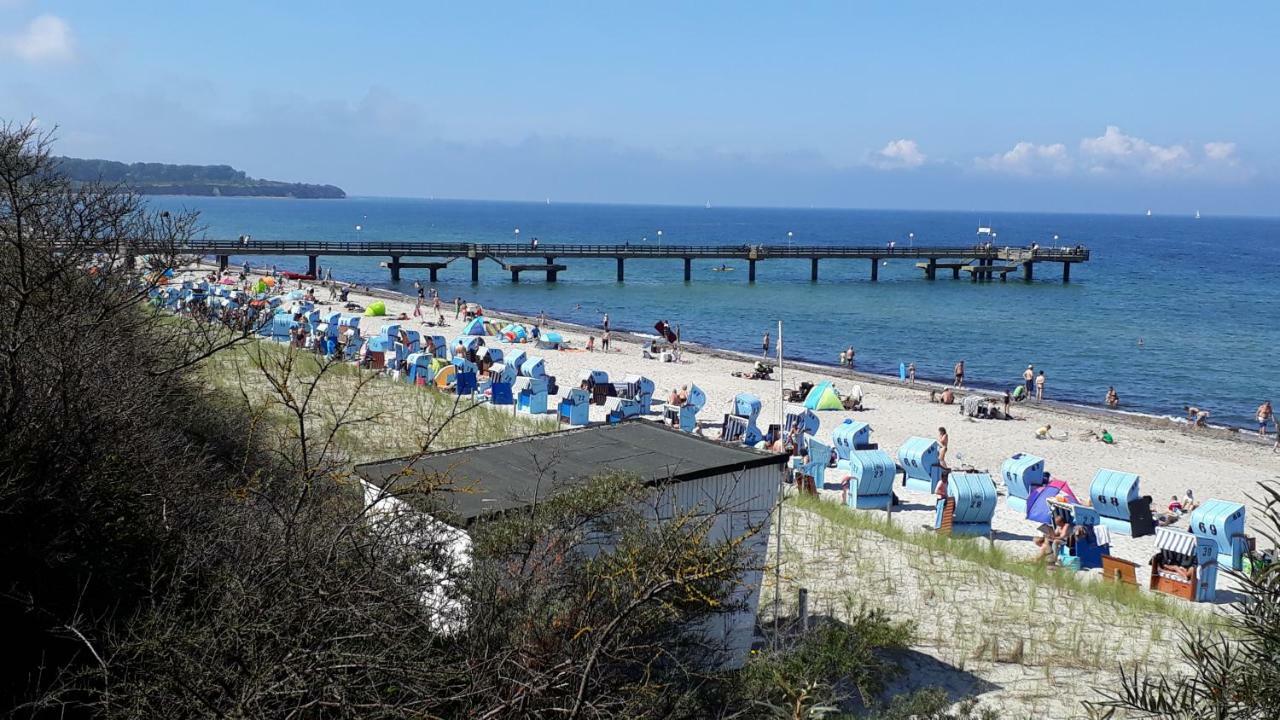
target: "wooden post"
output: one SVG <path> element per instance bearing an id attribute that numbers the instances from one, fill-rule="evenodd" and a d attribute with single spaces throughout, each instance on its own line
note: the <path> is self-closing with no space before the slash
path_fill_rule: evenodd
<path id="1" fill-rule="evenodd" d="M 871 260 L 871 274 L 870 278 L 872 282 L 878 281 L 878 271 L 880 260 L 879 258 L 873 257 Z"/>
<path id="2" fill-rule="evenodd" d="M 1063 283 L 1070 283 L 1070 275 L 1071 263 L 1067 262 L 1063 262 Z"/>
<path id="3" fill-rule="evenodd" d="M 809 627 L 808 596 L 808 590 L 805 588 L 798 588 L 798 615 L 801 631 L 807 631 Z"/>
<path id="4" fill-rule="evenodd" d="M 811 258 L 811 282 L 817 282 L 819 278 L 819 258 Z"/>
<path id="5" fill-rule="evenodd" d="M 433 266 L 428 268 L 429 272 L 429 282 L 433 283 L 437 282 L 438 278 L 438 267 Z"/>
<path id="6" fill-rule="evenodd" d="M 926 269 L 926 278 L 929 280 L 936 280 L 937 262 L 937 258 L 929 258 Z"/>
<path id="7" fill-rule="evenodd" d="M 511 269 L 512 283 L 519 283 L 519 270 L 513 268 Z"/>
<path id="8" fill-rule="evenodd" d="M 684 282 L 688 283 L 691 282 L 691 258 L 683 258 L 683 276 Z"/>
<path id="9" fill-rule="evenodd" d="M 749 271 L 748 278 L 750 283 L 754 283 L 756 280 L 756 259 L 752 258 L 748 260 L 749 264 Z"/>
<path id="10" fill-rule="evenodd" d="M 314 255 L 308 255 L 308 269 L 307 274 L 318 280 L 317 274 L 318 256 Z"/>
<path id="11" fill-rule="evenodd" d="M 624 258 L 620 256 L 616 258 L 616 281 L 621 284 L 624 280 Z"/>
<path id="12" fill-rule="evenodd" d="M 552 283 L 556 282 L 558 273 L 554 266 L 555 257 L 546 257 L 545 259 L 548 267 L 546 277 L 547 282 Z"/>
<path id="13" fill-rule="evenodd" d="M 474 284 L 479 282 L 479 273 L 480 259 L 478 255 L 473 255 L 471 258 L 471 282 Z"/>
<path id="14" fill-rule="evenodd" d="M 1033 269 L 1035 264 L 1031 261 L 1027 261 L 1023 263 L 1024 273 L 1023 271 L 1024 281 L 1029 282 L 1033 280 L 1034 273 Z"/>
<path id="15" fill-rule="evenodd" d="M 391 280 L 394 284 L 400 282 L 400 256 L 391 256 L 391 261 L 388 266 L 390 273 Z"/>
<path id="16" fill-rule="evenodd" d="M 953 279 L 959 279 L 960 269 L 958 266 L 952 267 Z"/>

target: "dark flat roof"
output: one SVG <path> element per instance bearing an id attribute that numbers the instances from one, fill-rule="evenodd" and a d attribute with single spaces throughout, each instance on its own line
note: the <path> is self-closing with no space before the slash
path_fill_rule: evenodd
<path id="1" fill-rule="evenodd" d="M 369 483 L 394 490 L 396 482 L 410 484 L 434 477 L 446 477 L 454 491 L 435 493 L 441 508 L 465 523 L 483 516 L 522 507 L 566 484 L 577 484 L 611 471 L 635 475 L 647 484 L 688 481 L 752 468 L 787 463 L 787 456 L 760 451 L 740 445 L 726 445 L 645 420 L 634 420 L 613 425 L 597 425 L 429 454 L 409 464 L 407 457 L 357 465 L 355 471 Z M 413 503 L 411 494 L 403 499 Z"/>

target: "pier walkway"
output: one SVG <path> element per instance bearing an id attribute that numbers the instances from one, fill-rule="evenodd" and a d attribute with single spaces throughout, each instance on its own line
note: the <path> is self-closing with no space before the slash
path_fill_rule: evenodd
<path id="1" fill-rule="evenodd" d="M 307 256 L 309 273 L 315 275 L 319 256 L 361 256 L 390 258 L 380 264 L 389 270 L 392 282 L 399 282 L 401 269 L 427 269 L 435 282 L 439 271 L 457 260 L 469 261 L 471 282 L 479 282 L 481 262 L 491 260 L 518 280 L 520 272 L 542 272 L 551 283 L 568 267 L 556 261 L 570 259 L 614 259 L 618 283 L 625 280 L 625 262 L 634 259 L 666 259 L 683 261 L 684 281 L 691 282 L 693 260 L 747 261 L 749 282 L 755 282 L 757 263 L 764 260 L 810 260 L 812 281 L 818 281 L 820 260 L 861 260 L 869 262 L 869 280 L 877 281 L 882 261 L 913 260 L 929 280 L 936 279 L 938 269 L 950 269 L 956 279 L 963 270 L 975 282 L 1021 269 L 1024 281 L 1034 279 L 1037 263 L 1061 263 L 1063 282 L 1069 282 L 1072 264 L 1087 262 L 1091 256 L 1088 247 L 1003 247 L 991 245 L 890 247 L 884 246 L 722 245 L 638 245 L 628 244 L 588 245 L 566 244 L 366 242 L 235 240 L 192 240 L 181 248 L 191 253 L 216 258 L 225 269 L 231 256 Z M 542 259 L 538 264 L 512 264 L 511 259 Z M 431 261 L 406 261 L 405 258 L 431 258 Z"/>

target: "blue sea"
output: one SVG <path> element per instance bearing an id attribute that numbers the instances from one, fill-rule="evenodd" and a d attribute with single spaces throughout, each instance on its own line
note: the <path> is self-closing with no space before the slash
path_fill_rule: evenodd
<path id="1" fill-rule="evenodd" d="M 974 284 L 939 270 L 939 279 L 929 283 L 911 260 L 888 261 L 872 284 L 867 261 L 823 261 L 819 283 L 810 283 L 808 261 L 760 261 L 757 284 L 747 284 L 746 262 L 728 263 L 734 272 L 713 272 L 719 261 L 694 262 L 692 282 L 685 284 L 679 260 L 629 260 L 625 284 L 616 283 L 614 262 L 569 260 L 556 285 L 531 272 L 517 284 L 494 262 L 483 264 L 481 283 L 472 286 L 465 259 L 444 270 L 437 286 L 442 298 L 462 297 L 489 307 L 535 313 L 593 325 L 608 311 L 612 326 L 648 332 L 660 318 L 680 326 L 685 340 L 738 350 L 758 351 L 761 335 L 783 320 L 787 357 L 833 363 L 843 347 L 855 346 L 858 370 L 897 376 L 900 363 L 915 362 L 920 378 L 947 379 L 956 360 L 964 359 L 970 384 L 995 389 L 1011 388 L 1029 363 L 1046 372 L 1047 398 L 1100 406 L 1109 385 L 1115 385 L 1125 411 L 1178 416 L 1186 403 L 1205 407 L 1217 423 L 1251 427 L 1254 410 L 1263 399 L 1280 399 L 1280 218 L 1169 216 L 801 209 L 521 203 L 370 198 L 334 200 L 151 198 L 156 208 L 199 210 L 208 237 L 348 241 L 504 242 L 538 239 L 544 243 L 649 243 L 680 244 L 787 244 L 825 245 L 964 244 L 974 242 L 978 223 L 993 225 L 1000 245 L 1077 244 L 1090 246 L 1093 260 L 1073 268 L 1070 284 L 1062 284 L 1060 265 L 1042 264 L 1036 281 Z M 407 291 L 426 271 L 406 271 L 397 289 L 376 258 L 320 258 L 339 279 Z M 253 259 L 254 264 L 277 262 L 282 269 L 305 269 L 305 258 Z"/>

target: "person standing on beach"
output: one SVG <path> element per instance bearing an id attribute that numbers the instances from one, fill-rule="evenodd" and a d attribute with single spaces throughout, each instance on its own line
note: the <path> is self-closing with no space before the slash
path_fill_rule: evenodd
<path id="1" fill-rule="evenodd" d="M 1034 365 L 1029 364 L 1023 374 L 1024 383 L 1027 396 L 1030 397 L 1034 392 L 1034 378 L 1035 380 Z"/>
<path id="2" fill-rule="evenodd" d="M 1258 407 L 1256 417 L 1259 427 L 1258 432 L 1259 436 L 1265 436 L 1268 422 L 1274 417 L 1271 401 L 1268 400 Z M 1280 428 L 1276 431 L 1280 434 Z"/>
<path id="3" fill-rule="evenodd" d="M 462 300 L 460 296 L 455 296 L 455 320 L 457 320 L 461 314 L 462 304 Z"/>
<path id="4" fill-rule="evenodd" d="M 611 335 L 610 331 L 606 330 L 602 333 L 601 340 L 601 348 L 602 352 L 609 352 L 610 339 Z"/>
<path id="5" fill-rule="evenodd" d="M 1044 388 L 1046 380 L 1044 371 L 1041 370 L 1035 380 L 1035 393 L 1037 401 L 1043 401 Z"/>
<path id="6" fill-rule="evenodd" d="M 915 381 L 916 367 L 914 362 L 908 364 L 907 369 L 907 377 L 909 385 L 914 385 Z"/>
<path id="7" fill-rule="evenodd" d="M 1116 408 L 1119 404 L 1119 398 L 1114 386 L 1109 386 L 1104 403 L 1110 408 Z"/>
<path id="8" fill-rule="evenodd" d="M 957 388 L 964 388 L 965 370 L 965 360 L 960 360 L 955 364 L 954 371 L 954 386 Z"/>
<path id="9" fill-rule="evenodd" d="M 602 329 L 606 331 L 609 330 L 609 316 L 607 312 L 604 312 L 602 319 Z"/>
<path id="10" fill-rule="evenodd" d="M 938 427 L 938 442 L 939 446 L 938 463 L 942 468 L 947 469 L 948 467 L 946 460 L 949 444 L 949 436 L 945 427 Z"/>
<path id="11" fill-rule="evenodd" d="M 422 308 L 425 303 L 425 298 L 423 289 L 419 283 L 414 284 L 417 285 L 417 295 L 413 313 L 413 317 L 418 318 L 422 316 Z"/>
<path id="12" fill-rule="evenodd" d="M 767 358 L 769 356 L 770 340 L 770 334 L 767 330 L 763 335 L 762 342 L 762 356 Z"/>

